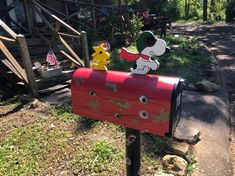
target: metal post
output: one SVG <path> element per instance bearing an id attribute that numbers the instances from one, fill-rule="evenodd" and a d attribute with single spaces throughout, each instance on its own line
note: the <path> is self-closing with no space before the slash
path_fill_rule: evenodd
<path id="1" fill-rule="evenodd" d="M 126 128 L 126 168 L 127 176 L 140 176 L 140 165 L 141 161 L 140 154 L 140 145 L 141 147 L 140 140 L 140 131 L 128 128 Z"/>
<path id="2" fill-rule="evenodd" d="M 82 48 L 83 56 L 85 67 L 89 68 L 90 66 L 89 53 L 88 48 L 87 35 L 85 31 L 82 31 L 81 34 L 81 38 Z"/>

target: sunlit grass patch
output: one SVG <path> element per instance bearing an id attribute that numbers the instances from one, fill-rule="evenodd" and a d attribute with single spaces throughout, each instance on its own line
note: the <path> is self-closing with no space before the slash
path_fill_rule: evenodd
<path id="1" fill-rule="evenodd" d="M 122 173 L 123 175 L 124 165 L 124 153 L 118 148 L 112 145 L 112 144 L 105 140 L 98 140 L 87 146 L 87 149 L 83 149 L 83 151 L 78 151 L 76 156 L 73 162 L 73 170 L 79 175 L 100 175 L 98 174 L 105 175 L 116 175 Z"/>
<path id="2" fill-rule="evenodd" d="M 1 146 L 0 147 L 0 175 L 33 175 L 39 172 L 40 163 L 43 161 L 48 160 L 48 158 L 52 158 L 51 151 L 52 149 L 54 154 L 59 153 L 64 149 L 67 143 L 67 139 L 71 134 L 67 132 L 56 129 L 46 130 L 46 127 L 40 124 L 36 124 L 34 125 L 20 128 L 16 129 L 9 134 L 4 137 L 0 139 Z"/>
<path id="3" fill-rule="evenodd" d="M 78 119 L 79 116 L 76 115 L 72 113 L 72 109 L 71 105 L 65 104 L 58 106 L 51 106 L 49 109 L 49 113 L 50 117 L 55 118 L 53 119 L 68 120 L 73 120 L 71 121 Z"/>

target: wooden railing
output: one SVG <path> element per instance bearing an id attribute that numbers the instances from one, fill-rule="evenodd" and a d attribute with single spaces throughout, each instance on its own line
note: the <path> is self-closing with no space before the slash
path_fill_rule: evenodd
<path id="1" fill-rule="evenodd" d="M 45 7 L 39 2 L 35 0 L 30 0 L 32 4 L 33 9 L 35 9 L 35 11 L 41 18 L 45 24 L 51 31 L 53 34 L 53 36 L 51 40 L 52 43 L 56 36 L 59 40 L 69 52 L 70 53 L 65 52 L 64 50 L 60 50 L 61 53 L 67 58 L 75 64 L 81 67 L 85 67 L 83 66 L 89 67 L 89 57 L 87 39 L 86 32 L 79 32 L 71 26 L 65 22 L 55 15 L 50 12 L 51 8 L 49 9 Z M 83 56 L 83 60 L 78 56 L 66 41 L 63 37 L 69 37 L 73 38 L 80 39 L 81 43 Z M 60 32 L 60 30 L 61 26 L 65 27 L 71 33 Z M 49 19 L 53 19 L 53 22 L 49 21 L 48 18 L 49 16 Z"/>
<path id="2" fill-rule="evenodd" d="M 42 39 L 52 45 L 56 38 L 64 45 L 68 52 L 61 49 L 60 52 L 62 54 L 68 59 L 72 62 L 80 67 L 89 67 L 89 55 L 88 51 L 87 36 L 85 31 L 79 32 L 50 11 L 54 11 L 53 10 L 42 5 L 42 3 L 36 0 L 28 0 L 24 1 L 26 6 L 35 11 L 41 18 L 45 26 L 43 30 L 48 28 L 52 36 L 51 40 L 44 36 L 40 29 L 36 29 L 33 24 L 33 18 L 31 13 L 27 13 L 27 19 L 29 28 L 32 34 L 36 34 Z M 0 35 L 0 49 L 3 53 L 6 59 L 1 59 L 0 61 L 7 67 L 20 79 L 27 85 L 29 86 L 32 93 L 34 97 L 39 97 L 38 89 L 33 70 L 32 63 L 26 41 L 25 36 L 20 34 L 17 34 L 0 19 L 0 25 L 7 35 L 6 36 Z M 22 61 L 22 67 L 7 48 L 4 42 L 10 42 L 16 45 L 19 49 Z M 82 59 L 80 58 L 65 39 L 66 36 L 68 38 L 79 39 L 82 49 Z M 66 32 L 59 29 L 63 28 L 68 30 Z M 64 17 L 66 16 L 61 13 L 56 12 Z"/>
<path id="3" fill-rule="evenodd" d="M 11 36 L 9 37 L 0 35 L 0 49 L 6 58 L 1 59 L 0 62 L 1 62 L 7 67 L 20 79 L 27 85 L 29 86 L 33 95 L 33 96 L 37 97 L 38 96 L 38 92 L 37 85 L 35 81 L 35 77 L 34 73 L 32 69 L 32 65 L 26 42 L 26 40 L 24 36 L 20 34 L 17 34 L 12 30 L 0 19 L 0 23 L 1 29 L 3 29 L 7 35 Z M 4 43 L 5 42 L 10 42 L 14 44 L 19 48 L 22 61 L 22 62 L 24 69 L 23 69 L 8 49 Z"/>

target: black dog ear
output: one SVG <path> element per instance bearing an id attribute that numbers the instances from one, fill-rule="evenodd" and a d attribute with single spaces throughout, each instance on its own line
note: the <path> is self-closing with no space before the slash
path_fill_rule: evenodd
<path id="1" fill-rule="evenodd" d="M 147 37 L 144 42 L 145 42 L 146 46 L 151 47 L 156 43 L 157 39 L 151 36 L 149 37 Z"/>
<path id="2" fill-rule="evenodd" d="M 166 49 L 165 53 L 170 53 L 170 47 L 167 46 Z"/>

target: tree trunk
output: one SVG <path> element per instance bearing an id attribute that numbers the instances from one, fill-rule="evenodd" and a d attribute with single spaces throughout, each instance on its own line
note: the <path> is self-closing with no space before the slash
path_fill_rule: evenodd
<path id="1" fill-rule="evenodd" d="M 208 0 L 203 0 L 203 21 L 207 21 L 207 15 L 208 17 L 207 12 Z"/>
<path id="2" fill-rule="evenodd" d="M 185 0 L 185 19 L 188 19 L 189 17 L 189 1 L 187 0 Z"/>

